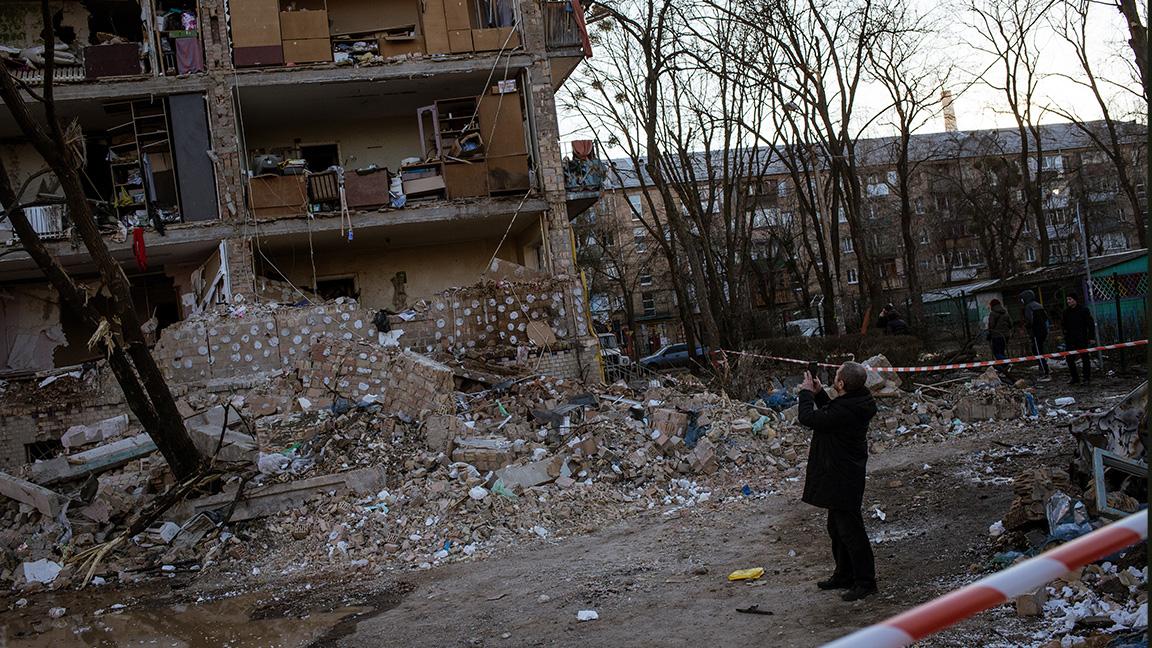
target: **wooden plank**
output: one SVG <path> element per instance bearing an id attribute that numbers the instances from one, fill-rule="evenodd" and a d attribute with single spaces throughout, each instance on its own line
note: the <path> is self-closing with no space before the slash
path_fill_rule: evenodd
<path id="1" fill-rule="evenodd" d="M 13 476 L 0 472 L 0 494 L 28 505 L 32 506 L 45 515 L 54 518 L 58 516 L 63 507 L 65 499 L 62 495 L 41 486 Z"/>
<path id="2" fill-rule="evenodd" d="M 351 471 L 319 476 L 308 479 L 284 483 L 277 483 L 245 492 L 233 511 L 231 522 L 238 522 L 266 516 L 299 507 L 317 495 L 328 492 L 350 490 L 360 495 L 364 495 L 377 492 L 384 484 L 384 470 L 377 468 L 365 468 Z M 175 518 L 191 517 L 201 513 L 228 507 L 235 498 L 235 492 L 226 492 L 221 494 L 184 502 L 170 514 Z"/>

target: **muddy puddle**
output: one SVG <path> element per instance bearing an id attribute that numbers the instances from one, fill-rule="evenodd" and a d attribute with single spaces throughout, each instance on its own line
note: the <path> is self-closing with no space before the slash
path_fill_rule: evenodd
<path id="1" fill-rule="evenodd" d="M 335 594 L 329 585 L 322 590 L 310 588 L 279 593 L 261 592 L 232 595 L 225 593 L 208 600 L 158 604 L 143 597 L 121 608 L 118 603 L 104 604 L 109 597 L 95 594 L 86 601 L 80 592 L 70 593 L 68 601 L 58 596 L 34 601 L 24 608 L 9 609 L 0 615 L 0 645 L 4 648 L 53 648 L 77 646 L 110 647 L 144 646 L 166 648 L 320 648 L 353 631 L 359 622 L 383 613 L 399 604 L 406 589 Z M 63 617 L 52 619 L 49 610 L 71 603 Z"/>

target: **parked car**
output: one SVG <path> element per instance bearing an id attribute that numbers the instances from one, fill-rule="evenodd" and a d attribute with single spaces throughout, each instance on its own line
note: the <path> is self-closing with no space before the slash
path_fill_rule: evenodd
<path id="1" fill-rule="evenodd" d="M 609 379 L 614 380 L 623 369 L 631 365 L 632 359 L 621 352 L 617 338 L 613 333 L 602 333 L 597 336 L 599 341 L 601 358 L 603 362 L 605 370 L 608 374 Z"/>
<path id="2" fill-rule="evenodd" d="M 818 318 L 808 318 L 790 321 L 786 323 L 786 332 L 790 336 L 814 337 L 824 335 Z"/>
<path id="3" fill-rule="evenodd" d="M 640 359 L 639 364 L 644 368 L 655 371 L 678 368 L 688 368 L 691 362 L 688 352 L 689 347 L 684 342 L 665 346 L 655 353 Z M 699 360 L 704 363 L 708 362 L 707 355 L 709 350 L 705 347 L 699 346 L 696 350 Z"/>

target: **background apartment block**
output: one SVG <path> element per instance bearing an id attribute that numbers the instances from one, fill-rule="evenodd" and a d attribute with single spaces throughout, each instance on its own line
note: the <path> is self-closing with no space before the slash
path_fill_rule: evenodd
<path id="1" fill-rule="evenodd" d="M 353 296 L 369 308 L 399 312 L 450 289 L 490 280 L 548 278 L 562 285 L 565 322 L 555 350 L 577 358 L 594 345 L 572 251 L 569 212 L 586 208 L 599 196 L 594 190 L 568 194 L 553 95 L 590 51 L 578 0 L 536 2 L 512 0 L 160 0 L 101 2 L 53 1 L 58 44 L 55 97 L 61 118 L 78 122 L 87 152 L 86 183 L 111 249 L 132 280 L 137 305 L 158 329 L 217 303 L 262 297 L 284 301 Z M 95 359 L 86 344 L 90 333 L 72 319 L 8 229 L 0 233 L 10 246 L 0 257 L 0 372 L 26 372 Z M 79 279 L 97 276 L 82 247 L 73 237 L 52 176 L 39 174 L 40 160 L 5 110 L 0 117 L 1 149 L 17 186 L 26 181 L 30 216 L 52 250 Z M 16 76 L 34 90 L 41 83 L 39 2 L 7 2 L 0 6 L 0 44 L 9 48 Z M 595 369 L 594 353 L 568 367 L 572 373 Z"/>
<path id="2" fill-rule="evenodd" d="M 912 230 L 923 301 L 936 302 L 1030 273 L 1042 269 L 1039 236 L 1030 219 L 1024 219 L 1011 258 L 994 254 L 1001 244 L 992 227 L 1014 198 L 1011 172 L 1020 144 L 1015 129 L 960 132 L 950 131 L 912 136 L 913 166 L 909 199 L 913 214 Z M 686 267 L 671 268 L 652 236 L 637 219 L 638 209 L 650 210 L 649 197 L 655 198 L 655 222 L 666 223 L 661 199 L 645 174 L 636 172 L 630 160 L 614 160 L 608 173 L 609 186 L 598 204 L 576 220 L 581 262 L 591 275 L 592 305 L 598 325 L 607 330 L 633 329 L 639 355 L 653 350 L 648 341 L 658 335 L 662 343 L 684 341 L 679 312 L 670 282 L 671 272 L 687 273 Z M 1145 247 L 1134 214 L 1146 211 L 1144 127 L 1120 123 L 1132 176 L 1138 179 L 1136 208 L 1117 183 L 1114 166 L 1081 130 L 1070 123 L 1040 126 L 1043 160 L 1038 175 L 1051 250 L 1048 267 L 1081 266 L 1086 241 L 1089 257 L 1104 257 Z M 756 334 L 764 338 L 784 333 L 783 322 L 819 316 L 812 304 L 819 295 L 815 263 L 800 242 L 800 228 L 811 227 L 800 215 L 794 178 L 777 158 L 759 166 L 766 170 L 760 177 L 729 180 L 754 228 L 751 248 L 753 297 L 763 316 L 757 320 Z M 866 244 L 889 302 L 910 306 L 900 214 L 900 198 L 895 167 L 895 137 L 864 140 L 857 143 L 866 207 L 866 241 L 853 240 L 843 213 L 836 216 L 840 270 L 836 299 L 850 328 L 860 323 L 862 297 L 856 253 Z M 761 150 L 755 155 L 778 156 L 793 152 Z M 1086 239 L 1081 237 L 1076 208 L 1083 218 Z M 824 223 L 832 224 L 832 214 L 824 214 Z M 982 316 L 977 306 L 973 321 Z"/>

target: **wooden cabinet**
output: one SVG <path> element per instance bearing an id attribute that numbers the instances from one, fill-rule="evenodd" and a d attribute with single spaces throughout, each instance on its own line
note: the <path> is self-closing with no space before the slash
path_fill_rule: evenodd
<path id="1" fill-rule="evenodd" d="M 274 175 L 252 177 L 249 182 L 249 199 L 256 220 L 268 220 L 281 217 L 303 216 L 307 214 L 308 199 L 307 195 L 306 176 L 300 175 L 279 176 Z"/>
<path id="2" fill-rule="evenodd" d="M 501 94 L 485 94 L 479 98 L 479 126 L 487 157 L 523 154 L 527 153 L 521 98 L 520 92 L 509 92 Z"/>
<path id="3" fill-rule="evenodd" d="M 237 48 L 281 46 L 280 8 L 278 0 L 231 0 L 229 7 L 233 46 Z"/>

